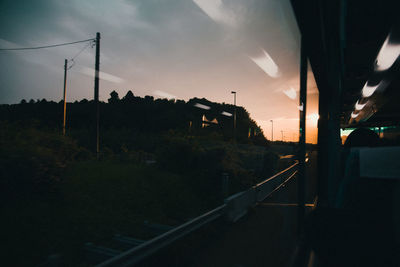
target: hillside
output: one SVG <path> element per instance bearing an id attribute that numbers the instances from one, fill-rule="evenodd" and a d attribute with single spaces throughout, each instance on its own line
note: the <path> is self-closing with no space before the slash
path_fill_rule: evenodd
<path id="1" fill-rule="evenodd" d="M 233 122 L 234 106 L 229 104 L 221 104 L 202 99 L 194 98 L 186 102 L 182 100 L 155 99 L 151 96 L 137 97 L 130 91 L 120 100 L 116 91 L 113 91 L 108 103 L 100 102 L 100 140 L 101 146 L 118 153 L 125 148 L 133 148 L 143 144 L 143 140 L 137 141 L 142 137 L 158 136 L 172 130 L 185 135 L 200 136 L 208 135 L 223 141 L 233 141 Z M 63 113 L 63 103 L 43 100 L 25 102 L 23 99 L 20 104 L 8 105 L 0 105 L 0 121 L 18 122 L 26 126 L 61 132 Z M 85 99 L 79 102 L 67 103 L 67 134 L 77 140 L 80 145 L 92 150 L 94 146 L 93 139 L 96 119 L 94 102 Z M 249 113 L 242 107 L 236 107 L 237 118 L 236 139 L 238 143 L 265 145 L 267 142 L 260 128 L 250 117 Z M 203 123 L 203 119 L 217 123 Z"/>

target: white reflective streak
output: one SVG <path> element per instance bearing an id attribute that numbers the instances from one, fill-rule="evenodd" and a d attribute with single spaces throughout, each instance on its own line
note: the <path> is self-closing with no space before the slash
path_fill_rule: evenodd
<path id="1" fill-rule="evenodd" d="M 368 103 L 363 104 L 359 104 L 359 100 L 358 99 L 355 105 L 355 109 L 358 110 L 360 110 L 364 108 L 364 106 Z"/>
<path id="2" fill-rule="evenodd" d="M 5 40 L 0 38 L 0 48 L 4 49 L 11 48 L 21 48 L 22 46 L 18 44 Z"/>
<path id="3" fill-rule="evenodd" d="M 153 94 L 164 98 L 171 99 L 176 99 L 176 96 L 173 95 L 159 90 L 157 90 L 153 92 Z"/>
<path id="4" fill-rule="evenodd" d="M 291 88 L 287 90 L 283 90 L 283 93 L 291 99 L 294 100 L 296 98 L 297 94 L 294 88 L 291 87 Z"/>
<path id="5" fill-rule="evenodd" d="M 270 56 L 265 50 L 262 50 L 264 54 L 258 57 L 250 57 L 251 60 L 255 63 L 266 73 L 270 76 L 274 78 L 276 78 L 280 76 L 281 74 L 278 67 L 274 61 Z"/>
<path id="6" fill-rule="evenodd" d="M 351 114 L 351 118 L 353 118 L 353 119 L 357 117 L 358 117 L 359 113 L 355 114 L 354 113 L 353 111 Z"/>
<path id="7" fill-rule="evenodd" d="M 297 106 L 297 108 L 301 111 L 303 111 L 303 102 L 301 105 Z"/>
<path id="8" fill-rule="evenodd" d="M 222 0 L 193 0 L 194 3 L 205 13 L 213 20 L 217 22 L 221 22 L 232 26 L 235 24 L 235 20 L 233 15 L 228 14 L 226 9 L 223 9 L 223 5 Z"/>
<path id="9" fill-rule="evenodd" d="M 391 35 L 389 34 L 386 39 L 381 48 L 378 54 L 376 61 L 376 69 L 380 71 L 386 70 L 390 68 L 396 60 L 398 57 L 400 53 L 400 44 L 395 44 L 390 42 L 390 39 Z"/>
<path id="10" fill-rule="evenodd" d="M 362 93 L 363 97 L 368 97 L 372 95 L 378 87 L 379 87 L 380 83 L 378 85 L 374 86 L 370 86 L 369 87 L 368 82 L 366 82 L 363 89 L 362 88 Z"/>
<path id="11" fill-rule="evenodd" d="M 104 80 L 115 83 L 121 83 L 125 81 L 121 78 L 101 71 L 99 73 L 99 79 Z M 79 71 L 84 74 L 89 76 L 94 77 L 95 70 L 91 68 L 86 67 L 82 67 Z"/>
<path id="12" fill-rule="evenodd" d="M 211 107 L 198 103 L 197 102 L 194 106 L 199 108 L 202 109 L 209 110 L 210 108 Z"/>
<path id="13" fill-rule="evenodd" d="M 226 116 L 231 117 L 232 115 L 232 114 L 225 111 L 221 112 L 221 114 Z"/>

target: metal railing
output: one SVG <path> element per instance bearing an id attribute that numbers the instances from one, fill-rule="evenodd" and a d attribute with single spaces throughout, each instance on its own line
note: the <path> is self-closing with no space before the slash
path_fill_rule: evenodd
<path id="1" fill-rule="evenodd" d="M 203 226 L 219 218 L 223 217 L 230 222 L 235 222 L 245 215 L 250 207 L 256 206 L 258 202 L 262 201 L 294 177 L 297 172 L 298 161 L 291 166 L 245 191 L 237 193 L 225 199 L 224 204 L 183 224 L 168 231 L 158 236 L 128 250 L 97 265 L 98 267 L 115 266 L 131 266 L 137 263 L 173 242 L 185 236 Z"/>

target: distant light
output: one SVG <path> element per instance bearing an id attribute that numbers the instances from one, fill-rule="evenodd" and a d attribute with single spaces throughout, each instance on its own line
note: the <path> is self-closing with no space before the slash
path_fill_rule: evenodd
<path id="1" fill-rule="evenodd" d="M 378 87 L 379 87 L 380 83 L 374 86 L 370 86 L 369 87 L 368 82 L 366 82 L 363 89 L 362 88 L 362 93 L 363 97 L 370 97 L 375 91 Z"/>
<path id="2" fill-rule="evenodd" d="M 166 92 L 160 91 L 161 90 L 157 90 L 153 92 L 153 94 L 164 98 L 171 99 L 176 99 L 176 96 L 173 95 Z"/>
<path id="3" fill-rule="evenodd" d="M 291 87 L 291 88 L 287 90 L 283 90 L 283 93 L 291 99 L 294 100 L 296 98 L 297 94 L 294 88 Z"/>
<path id="4" fill-rule="evenodd" d="M 358 117 L 359 113 L 355 114 L 352 112 L 351 114 L 351 118 L 353 118 L 353 119 L 357 117 Z"/>
<path id="5" fill-rule="evenodd" d="M 225 111 L 224 111 L 220 114 L 230 117 L 232 116 L 232 114 Z"/>
<path id="6" fill-rule="evenodd" d="M 209 106 L 198 103 L 197 102 L 194 106 L 199 108 L 202 109 L 208 110 L 211 108 Z"/>
<path id="7" fill-rule="evenodd" d="M 264 54 L 258 57 L 250 57 L 251 60 L 255 63 L 266 73 L 270 76 L 274 78 L 276 78 L 280 76 L 281 74 L 278 67 L 274 61 L 270 56 L 265 50 L 262 50 Z"/>
<path id="8" fill-rule="evenodd" d="M 359 100 L 358 99 L 355 105 L 355 109 L 358 110 L 360 110 L 364 108 L 367 103 L 363 104 L 359 104 Z"/>
<path id="9" fill-rule="evenodd" d="M 381 48 L 378 54 L 376 61 L 376 69 L 380 71 L 383 71 L 389 69 L 397 59 L 400 53 L 400 44 L 391 43 L 390 40 L 391 34 L 389 34 L 386 39 Z"/>

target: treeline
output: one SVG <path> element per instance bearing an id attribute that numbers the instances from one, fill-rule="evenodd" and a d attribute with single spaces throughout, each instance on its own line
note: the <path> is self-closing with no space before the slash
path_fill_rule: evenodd
<path id="1" fill-rule="evenodd" d="M 209 101 L 204 98 L 193 98 L 186 102 L 182 100 L 155 99 L 151 96 L 137 97 L 130 90 L 121 100 L 117 92 L 113 91 L 110 95 L 108 103 L 100 102 L 100 141 L 102 145 L 115 151 L 124 146 L 129 146 L 135 136 L 147 136 L 158 135 L 172 131 L 187 135 L 198 136 L 211 136 L 227 141 L 232 141 L 234 137 L 233 122 L 234 106 L 229 104 L 221 104 Z M 43 100 L 35 101 L 22 100 L 20 104 L 8 105 L 0 105 L 0 120 L 27 125 L 32 125 L 36 127 L 62 132 L 63 103 Z M 96 125 L 96 109 L 93 101 L 84 100 L 67 103 L 67 134 L 77 140 L 79 144 L 90 149 L 94 147 L 93 137 Z M 248 112 L 242 107 L 236 107 L 237 120 L 236 125 L 236 142 L 243 143 L 265 145 L 267 142 L 259 126 L 250 117 Z M 207 122 L 214 120 L 214 124 Z"/>

